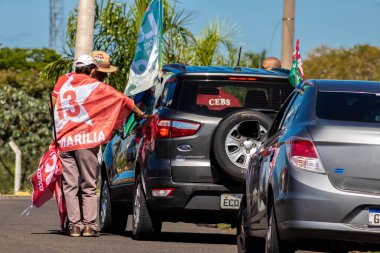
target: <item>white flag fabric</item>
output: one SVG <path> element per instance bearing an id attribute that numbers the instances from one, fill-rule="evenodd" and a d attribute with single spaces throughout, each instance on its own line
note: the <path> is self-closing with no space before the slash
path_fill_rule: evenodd
<path id="1" fill-rule="evenodd" d="M 124 93 L 128 96 L 134 95 L 150 88 L 153 86 L 159 77 L 159 73 L 161 66 L 161 58 L 162 28 L 162 19 L 163 9 L 161 0 L 152 0 L 145 13 L 143 18 L 141 27 L 140 27 L 134 59 L 131 65 L 128 83 Z"/>

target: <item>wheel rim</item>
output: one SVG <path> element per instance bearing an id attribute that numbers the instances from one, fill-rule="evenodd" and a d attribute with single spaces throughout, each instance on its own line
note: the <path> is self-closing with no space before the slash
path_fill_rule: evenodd
<path id="1" fill-rule="evenodd" d="M 139 183 L 137 186 L 136 193 L 134 201 L 133 216 L 133 224 L 134 230 L 136 229 L 139 222 L 140 213 L 141 203 L 140 201 L 141 197 L 141 186 Z"/>
<path id="2" fill-rule="evenodd" d="M 242 122 L 241 122 L 231 129 L 227 135 L 225 143 L 225 150 L 228 157 L 231 162 L 235 165 L 241 168 L 247 169 L 248 167 L 249 161 L 251 157 L 257 150 L 262 143 L 258 140 L 241 135 L 238 130 L 239 127 Z M 261 125 L 260 126 L 260 136 L 266 135 L 267 129 Z"/>
<path id="3" fill-rule="evenodd" d="M 107 208 L 109 204 L 108 199 L 109 192 L 108 191 L 107 183 L 108 182 L 104 181 L 101 193 L 100 208 L 101 212 L 100 213 L 100 223 L 101 227 L 103 227 L 105 223 L 105 221 L 107 214 Z"/>

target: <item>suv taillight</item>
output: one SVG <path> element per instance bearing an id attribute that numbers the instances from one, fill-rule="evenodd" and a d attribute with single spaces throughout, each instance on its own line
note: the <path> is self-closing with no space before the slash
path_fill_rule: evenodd
<path id="1" fill-rule="evenodd" d="M 291 140 L 287 141 L 286 146 L 288 158 L 292 165 L 300 169 L 320 173 L 326 173 L 314 145 L 312 141 L 307 139 L 296 138 Z"/>
<path id="2" fill-rule="evenodd" d="M 158 138 L 181 137 L 193 135 L 197 133 L 200 127 L 200 123 L 178 120 L 159 120 L 158 124 L 157 125 L 157 138 Z"/>

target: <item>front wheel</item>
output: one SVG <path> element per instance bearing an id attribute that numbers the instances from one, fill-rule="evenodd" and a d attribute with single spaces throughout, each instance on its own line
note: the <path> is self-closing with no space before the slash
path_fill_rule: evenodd
<path id="1" fill-rule="evenodd" d="M 290 244 L 288 244 L 280 240 L 278 233 L 277 225 L 275 215 L 274 207 L 273 204 L 270 211 L 270 215 L 269 219 L 267 232 L 266 236 L 265 251 L 267 253 L 289 253 L 294 252 Z"/>
<path id="2" fill-rule="evenodd" d="M 249 232 L 249 225 L 247 215 L 247 209 L 245 197 L 246 198 L 245 194 L 244 193 L 241 203 L 238 214 L 237 239 L 237 245 L 238 253 L 244 253 L 255 252 L 259 253 L 264 252 L 264 241 L 262 238 L 250 237 Z"/>
<path id="3" fill-rule="evenodd" d="M 106 179 L 103 179 L 101 189 L 99 209 L 99 227 L 102 232 L 112 232 L 117 234 L 121 234 L 125 232 L 126 227 L 128 218 L 128 215 L 122 207 L 116 208 L 118 207 L 113 206 L 111 201 L 109 187 Z"/>
<path id="4" fill-rule="evenodd" d="M 241 204 L 239 211 L 238 219 L 237 234 L 237 245 L 238 253 L 244 253 L 253 252 L 253 249 L 250 236 L 249 237 L 249 232 L 248 225 L 246 221 L 246 205 L 242 205 Z M 243 200 L 242 203 L 243 204 Z"/>
<path id="5" fill-rule="evenodd" d="M 153 218 L 148 209 L 145 196 L 142 187 L 141 179 L 139 175 L 136 181 L 135 198 L 134 196 L 133 213 L 132 223 L 133 229 L 133 239 L 138 240 L 146 239 L 150 239 L 154 237 L 161 232 L 162 222 L 158 220 Z"/>

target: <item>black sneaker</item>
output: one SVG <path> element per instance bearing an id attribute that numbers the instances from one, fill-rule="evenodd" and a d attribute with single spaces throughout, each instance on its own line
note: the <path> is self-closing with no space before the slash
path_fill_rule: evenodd
<path id="1" fill-rule="evenodd" d="M 88 226 L 85 226 L 82 234 L 85 237 L 99 237 L 100 235 L 98 231 Z"/>
<path id="2" fill-rule="evenodd" d="M 79 227 L 75 226 L 73 226 L 72 228 L 71 226 L 70 232 L 70 236 L 73 237 L 79 237 L 81 236 L 81 232 Z"/>

